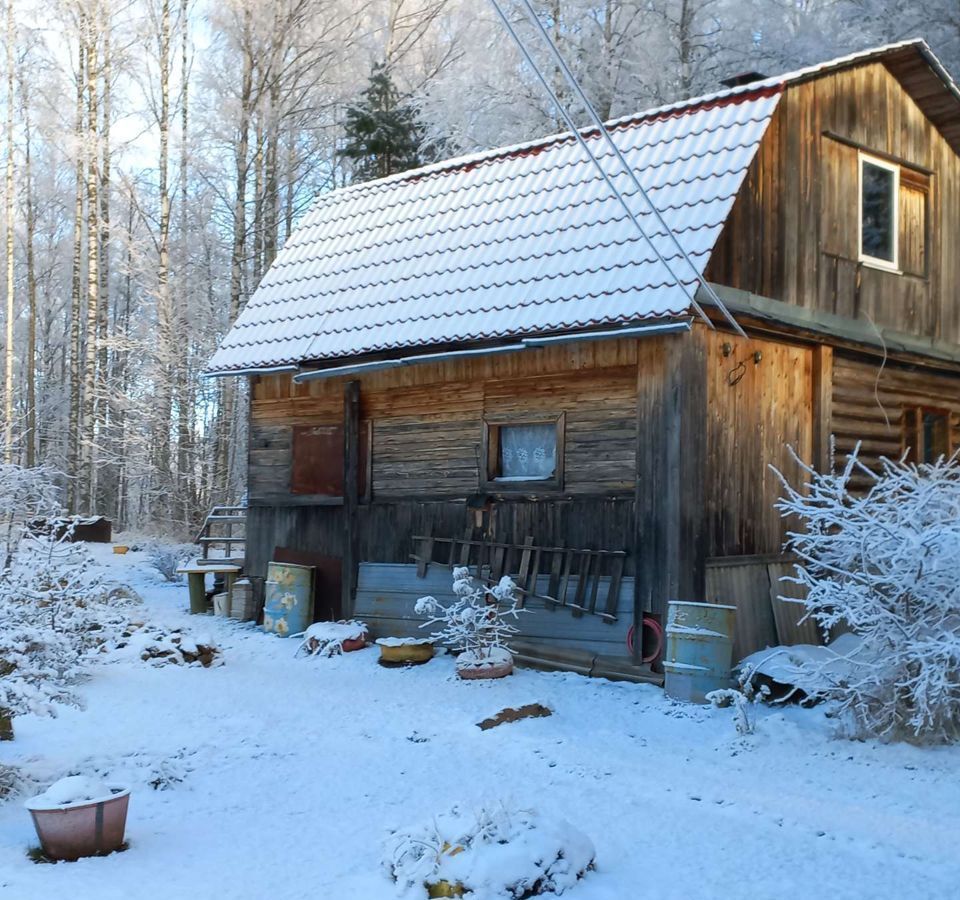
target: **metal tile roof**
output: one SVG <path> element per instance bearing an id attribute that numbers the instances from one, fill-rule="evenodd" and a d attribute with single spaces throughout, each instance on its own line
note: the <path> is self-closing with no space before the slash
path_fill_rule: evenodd
<path id="1" fill-rule="evenodd" d="M 572 137 L 560 136 L 537 143 L 463 158 L 323 195 L 293 233 L 211 361 L 209 371 L 223 372 L 338 360 L 374 353 L 579 329 L 686 313 L 689 296 L 634 228 Z M 779 98 L 779 92 L 755 91 L 693 109 L 662 112 L 618 123 L 612 134 L 671 229 L 702 272 Z M 649 213 L 639 216 L 647 232 L 687 285 L 695 280 Z"/>
<path id="2" fill-rule="evenodd" d="M 639 237 L 571 135 L 557 135 L 537 141 L 467 156 L 323 195 L 291 236 L 207 367 L 214 374 L 313 364 L 333 365 L 374 353 L 405 353 L 432 347 L 568 331 L 687 313 L 693 276 L 637 196 L 635 208 L 645 231 L 682 281 L 681 285 L 643 238 Z M 702 273 L 785 86 L 841 69 L 876 61 L 903 66 L 912 56 L 954 101 L 960 94 L 923 41 L 904 41 L 610 122 L 611 133 L 665 220 Z M 618 185 L 625 194 L 633 192 L 625 177 Z"/>

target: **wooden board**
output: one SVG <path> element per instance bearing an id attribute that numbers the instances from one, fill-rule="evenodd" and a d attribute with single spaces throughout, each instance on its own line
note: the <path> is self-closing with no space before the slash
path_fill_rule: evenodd
<path id="1" fill-rule="evenodd" d="M 754 562 L 745 560 L 737 562 L 708 561 L 706 573 L 707 602 L 736 606 L 733 658 L 736 662 L 753 652 L 779 645 L 776 624 L 770 600 L 770 582 L 766 561 Z"/>
<path id="2" fill-rule="evenodd" d="M 784 579 L 793 577 L 795 573 L 793 563 L 769 563 L 770 589 L 771 604 L 776 625 L 778 641 L 781 645 L 814 644 L 822 643 L 820 631 L 815 621 L 811 618 L 801 622 L 805 615 L 806 609 L 802 602 L 806 593 L 802 586 Z"/>
<path id="3" fill-rule="evenodd" d="M 424 578 L 418 578 L 416 565 L 362 563 L 360 566 L 355 615 L 368 624 L 374 637 L 397 636 L 422 636 L 427 632 L 419 627 L 426 619 L 414 612 L 414 603 L 421 597 L 431 595 L 444 602 L 452 601 L 450 570 L 432 565 Z M 536 643 L 585 651 L 589 653 L 623 657 L 627 656 L 626 637 L 631 620 L 633 588 L 632 577 L 621 580 L 621 598 L 617 607 L 618 621 L 610 625 L 596 616 L 573 617 L 569 610 L 555 609 L 540 599 L 530 598 L 514 623 L 520 630 L 519 639 L 526 643 Z M 598 592 L 598 605 L 606 603 L 611 578 L 602 578 Z M 546 593 L 549 585 L 549 574 L 537 577 L 537 591 Z M 576 590 L 577 578 L 571 575 L 571 590 Z"/>

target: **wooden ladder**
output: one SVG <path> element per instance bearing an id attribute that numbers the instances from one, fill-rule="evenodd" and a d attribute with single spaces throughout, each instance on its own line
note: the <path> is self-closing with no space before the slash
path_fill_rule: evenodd
<path id="1" fill-rule="evenodd" d="M 615 624 L 626 552 L 618 551 L 535 546 L 532 535 L 520 545 L 473 538 L 473 529 L 468 529 L 462 538 L 413 535 L 415 551 L 411 556 L 418 563 L 418 576 L 423 577 L 431 564 L 452 568 L 463 566 L 473 569 L 477 577 L 489 584 L 496 584 L 505 573 L 511 575 L 523 598 L 534 597 L 544 601 L 548 608 L 566 607 L 576 619 L 586 614 L 595 615 L 608 624 Z M 601 584 L 605 579 L 609 584 L 603 605 L 598 602 Z M 538 575 L 548 576 L 547 591 L 537 590 Z M 440 558 L 436 558 L 437 549 L 444 547 Z"/>
<path id="2" fill-rule="evenodd" d="M 225 506 L 214 506 L 207 515 L 195 541 L 202 548 L 199 562 L 211 564 L 231 559 L 242 559 L 245 548 L 246 507 L 239 505 Z M 223 558 L 211 558 L 209 554 L 211 549 L 221 545 L 225 553 Z M 239 547 L 241 551 L 240 556 L 234 556 L 233 547 Z M 226 534 L 214 534 L 214 529 L 226 529 Z"/>

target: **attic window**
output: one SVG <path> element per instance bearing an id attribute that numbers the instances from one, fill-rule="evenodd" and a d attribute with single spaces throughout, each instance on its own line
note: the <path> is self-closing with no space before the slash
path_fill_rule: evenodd
<path id="1" fill-rule="evenodd" d="M 948 458 L 952 455 L 953 449 L 951 418 L 949 411 L 922 407 L 907 407 L 903 409 L 902 426 L 902 438 L 903 448 L 908 462 L 933 464 L 941 457 Z"/>
<path id="2" fill-rule="evenodd" d="M 484 421 L 484 458 L 486 462 L 486 489 L 499 492 L 562 489 L 564 415 L 545 418 L 488 419 Z"/>
<path id="3" fill-rule="evenodd" d="M 882 268 L 893 270 L 898 270 L 898 219 L 900 166 L 861 153 L 859 158 L 860 166 L 860 250 L 859 257 L 862 262 Z"/>

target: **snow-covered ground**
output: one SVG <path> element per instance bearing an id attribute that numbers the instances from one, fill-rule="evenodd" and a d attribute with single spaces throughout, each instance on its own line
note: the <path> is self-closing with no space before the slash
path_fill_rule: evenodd
<path id="1" fill-rule="evenodd" d="M 132 784 L 126 853 L 58 865 L 35 865 L 25 854 L 37 842 L 20 797 L 0 804 L 0 897 L 19 900 L 204 897 L 232 900 L 397 897 L 397 890 L 380 869 L 386 830 L 420 822 L 455 805 L 500 801 L 568 819 L 594 840 L 598 868 L 565 895 L 577 900 L 700 898 L 957 898 L 960 889 L 960 748 L 930 749 L 836 740 L 821 710 L 763 710 L 754 736 L 737 736 L 731 712 L 673 704 L 656 688 L 526 671 L 496 683 L 459 682 L 449 656 L 409 670 L 381 669 L 374 648 L 331 659 L 293 657 L 298 642 L 263 635 L 254 627 L 220 619 L 189 617 L 186 585 L 165 585 L 150 571 L 142 553 L 112 558 L 107 547 L 91 547 L 101 561 L 144 595 L 148 621 L 212 635 L 224 652 L 223 667 L 155 667 L 127 658 L 97 667 L 81 690 L 86 709 L 62 709 L 57 718 L 19 718 L 15 742 L 0 744 L 0 762 L 20 766 L 42 786 L 75 772 Z M 555 714 L 482 731 L 474 724 L 504 708 L 535 702 L 551 707 Z"/>

